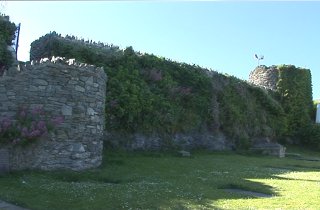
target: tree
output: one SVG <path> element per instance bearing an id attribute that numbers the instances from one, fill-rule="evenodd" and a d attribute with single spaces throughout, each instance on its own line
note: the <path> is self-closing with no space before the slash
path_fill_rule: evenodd
<path id="1" fill-rule="evenodd" d="M 4 70 L 8 68 L 13 62 L 13 57 L 11 53 L 7 48 L 12 45 L 15 35 L 16 28 L 15 24 L 9 21 L 9 16 L 6 16 L 2 14 L 0 14 L 0 62 L 0 75 L 2 75 Z"/>

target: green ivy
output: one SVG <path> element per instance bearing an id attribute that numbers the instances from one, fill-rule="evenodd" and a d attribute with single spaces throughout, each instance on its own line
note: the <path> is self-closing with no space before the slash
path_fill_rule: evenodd
<path id="1" fill-rule="evenodd" d="M 209 121 L 210 99 L 212 92 L 211 80 L 204 72 L 202 68 L 172 61 L 152 55 L 136 53 L 131 46 L 122 51 L 115 47 L 101 44 L 88 44 L 72 38 L 63 38 L 55 32 L 53 32 L 42 37 L 31 44 L 31 59 L 39 59 L 43 57 L 58 56 L 62 56 L 68 58 L 75 58 L 79 61 L 99 66 L 103 66 L 108 76 L 106 106 L 106 128 L 111 131 L 154 133 L 171 133 L 194 131 L 200 131 L 204 129 Z"/>
<path id="2" fill-rule="evenodd" d="M 228 77 L 228 82 L 224 84 L 223 91 L 220 92 L 218 99 L 220 106 L 220 116 L 221 128 L 223 132 L 233 139 L 235 139 L 235 143 L 241 147 L 248 147 L 251 142 L 251 137 L 268 137 L 275 138 L 280 137 L 285 134 L 287 127 L 286 117 L 285 116 L 284 111 L 281 106 L 274 98 L 272 93 L 257 87 L 254 87 L 234 77 Z"/>
<path id="3" fill-rule="evenodd" d="M 219 130 L 235 141 L 240 147 L 247 147 L 251 142 L 251 137 L 261 137 L 266 136 L 275 138 L 288 133 L 288 129 L 292 129 L 292 119 L 287 120 L 288 107 L 284 109 L 278 101 L 281 97 L 281 103 L 287 99 L 282 93 L 273 93 L 250 85 L 245 82 L 234 77 L 211 72 L 198 66 L 176 62 L 149 54 L 142 54 L 134 51 L 131 46 L 122 51 L 116 46 L 89 41 L 79 40 L 72 36 L 62 37 L 55 31 L 38 39 L 31 44 L 31 59 L 39 59 L 43 57 L 60 56 L 68 58 L 75 58 L 79 61 L 99 66 L 103 66 L 108 76 L 106 106 L 106 128 L 110 131 L 117 131 L 129 133 L 140 132 L 147 134 L 157 133 L 162 134 L 172 134 L 182 132 L 203 132 Z M 285 83 L 282 75 L 282 82 L 277 85 L 283 89 Z M 213 104 L 219 107 L 214 109 Z"/>
<path id="4" fill-rule="evenodd" d="M 312 123 L 308 124 L 307 124 L 300 127 L 297 133 L 297 136 L 301 144 L 306 145 L 314 147 L 312 148 L 320 149 L 320 125 L 316 124 L 310 124 Z"/>
<path id="5" fill-rule="evenodd" d="M 9 21 L 9 17 L 4 15 L 0 14 L 0 62 L 0 77 L 4 70 L 10 67 L 13 62 L 13 58 L 11 53 L 7 48 L 7 47 L 12 45 L 12 42 L 15 37 L 14 38 L 16 28 L 15 24 Z"/>
<path id="6" fill-rule="evenodd" d="M 278 66 L 279 74 L 279 79 L 277 84 L 277 88 L 279 95 L 279 99 L 286 114 L 286 117 L 288 121 L 288 136 L 296 136 L 300 131 L 302 127 L 309 125 L 312 121 L 313 106 L 312 95 L 311 74 L 309 69 L 298 68 L 292 65 L 282 65 Z"/>

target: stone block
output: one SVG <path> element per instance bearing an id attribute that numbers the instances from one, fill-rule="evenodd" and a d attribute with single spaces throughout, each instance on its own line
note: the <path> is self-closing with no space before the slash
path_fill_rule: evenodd
<path id="1" fill-rule="evenodd" d="M 90 157 L 91 153 L 89 152 L 85 152 L 83 153 L 76 153 L 71 156 L 73 160 L 74 159 L 86 159 Z"/>
<path id="2" fill-rule="evenodd" d="M 277 143 L 260 143 L 262 144 L 257 144 L 250 148 L 250 151 L 257 153 L 260 153 L 264 155 L 276 156 L 280 158 L 286 157 L 285 156 L 285 152 L 286 148 L 283 146 Z"/>
<path id="3" fill-rule="evenodd" d="M 75 88 L 75 90 L 81 92 L 85 92 L 85 88 L 81 87 L 83 86 L 76 85 Z"/>
<path id="4" fill-rule="evenodd" d="M 96 115 L 97 113 L 93 108 L 89 107 L 87 109 L 87 114 L 90 116 Z"/>
<path id="5" fill-rule="evenodd" d="M 71 145 L 70 150 L 70 151 L 75 152 L 85 152 L 85 151 L 84 147 L 82 143 L 75 143 Z"/>
<path id="6" fill-rule="evenodd" d="M 66 116 L 71 116 L 72 114 L 72 107 L 67 105 L 63 105 L 61 109 L 62 114 Z"/>
<path id="7" fill-rule="evenodd" d="M 46 80 L 40 79 L 34 79 L 33 82 L 33 84 L 44 86 L 48 85 L 48 82 Z"/>
<path id="8" fill-rule="evenodd" d="M 92 76 L 88 78 L 85 83 L 87 84 L 85 85 L 91 85 L 91 87 L 94 83 L 93 78 Z"/>
<path id="9" fill-rule="evenodd" d="M 183 157 L 190 157 L 191 156 L 190 152 L 182 150 L 177 152 L 179 153 L 178 154 Z"/>

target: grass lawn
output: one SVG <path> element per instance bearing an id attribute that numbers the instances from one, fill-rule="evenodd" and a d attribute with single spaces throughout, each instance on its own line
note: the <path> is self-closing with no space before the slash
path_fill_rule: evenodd
<path id="1" fill-rule="evenodd" d="M 292 148 L 288 152 L 300 153 L 304 157 L 309 157 L 309 160 L 298 160 L 293 156 L 280 159 L 273 157 L 245 155 L 225 152 L 217 152 L 213 153 L 203 152 L 193 153 L 191 158 L 184 158 L 166 153 L 119 153 L 105 151 L 104 162 L 100 168 L 83 172 L 48 172 L 26 171 L 12 173 L 0 176 L 0 199 L 34 210 L 47 210 L 54 209 L 61 210 L 78 209 L 208 209 L 320 209 L 320 161 L 311 161 L 311 157 L 320 159 L 320 153 L 305 151 Z M 224 188 L 232 188 L 243 189 L 273 195 L 269 198 L 261 198 L 233 192 L 228 192 Z"/>

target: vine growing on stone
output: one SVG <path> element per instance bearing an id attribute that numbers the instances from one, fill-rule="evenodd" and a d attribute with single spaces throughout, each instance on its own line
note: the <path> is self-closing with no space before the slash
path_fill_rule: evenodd
<path id="1" fill-rule="evenodd" d="M 26 145 L 44 136 L 48 135 L 48 132 L 52 131 L 55 127 L 64 122 L 64 118 L 61 116 L 54 117 L 49 120 L 41 106 L 32 108 L 34 109 L 29 109 L 25 107 L 21 107 L 14 117 L 3 116 L 0 122 L 0 145 Z"/>

